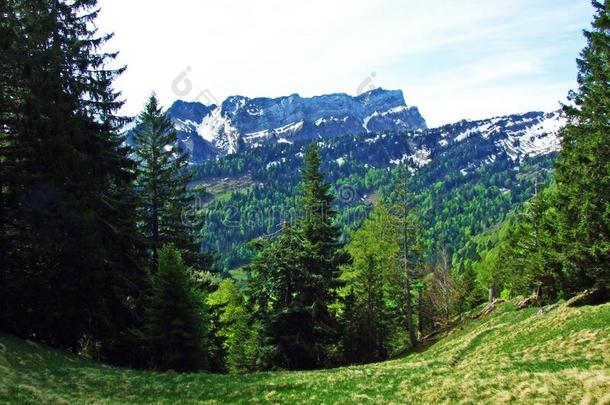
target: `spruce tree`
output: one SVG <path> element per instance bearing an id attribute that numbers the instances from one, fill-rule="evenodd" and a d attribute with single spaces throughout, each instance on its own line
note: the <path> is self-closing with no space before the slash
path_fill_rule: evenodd
<path id="1" fill-rule="evenodd" d="M 140 230 L 150 253 L 152 272 L 156 271 L 158 264 L 158 252 L 164 244 L 172 243 L 178 248 L 189 265 L 197 266 L 199 257 L 199 247 L 193 234 L 194 226 L 185 220 L 185 215 L 191 211 L 192 198 L 187 187 L 192 176 L 187 172 L 188 156 L 176 144 L 177 136 L 172 122 L 162 110 L 154 93 L 153 93 L 139 116 L 134 130 L 135 154 L 139 167 L 136 187 L 139 198 L 138 214 Z"/>
<path id="2" fill-rule="evenodd" d="M 569 122 L 561 133 L 562 148 L 556 174 L 559 202 L 558 208 L 564 216 L 565 224 L 559 230 L 558 235 L 563 237 L 564 271 L 571 279 L 564 285 L 568 294 L 573 294 L 582 289 L 594 286 L 606 288 L 610 283 L 610 119 L 610 59 L 610 0 L 592 2 L 596 12 L 591 30 L 585 31 L 587 43 L 578 60 L 578 90 L 569 94 L 571 103 L 563 108 Z"/>
<path id="3" fill-rule="evenodd" d="M 204 303 L 196 293 L 186 265 L 183 262 L 180 252 L 173 245 L 166 245 L 159 250 L 159 261 L 158 271 L 153 275 L 150 295 L 145 310 L 143 331 L 142 335 L 144 344 L 149 353 L 153 367 L 161 370 L 190 371 L 200 369 L 206 365 L 207 357 L 205 350 L 206 341 L 205 312 Z"/>
<path id="4" fill-rule="evenodd" d="M 339 229 L 334 223 L 336 212 L 333 207 L 333 198 L 330 185 L 325 182 L 321 170 L 321 159 L 316 145 L 312 143 L 307 149 L 304 160 L 298 207 L 300 216 L 296 226 L 285 224 L 279 235 L 264 248 L 249 268 L 253 278 L 250 287 L 256 299 L 268 345 L 273 348 L 269 360 L 271 365 L 292 369 L 307 369 L 332 365 L 337 361 L 336 351 L 340 340 L 338 322 L 328 308 L 336 299 L 336 291 L 341 284 L 339 278 L 339 266 L 348 262 L 349 257 L 343 250 L 339 238 Z"/>
<path id="5" fill-rule="evenodd" d="M 316 276 L 307 271 L 304 265 L 312 249 L 300 229 L 286 224 L 279 235 L 266 246 L 253 260 L 249 268 L 252 279 L 249 285 L 249 290 L 257 303 L 258 317 L 263 321 L 263 332 L 266 338 L 264 343 L 272 348 L 264 362 L 272 366 L 290 369 L 310 369 L 320 366 L 319 357 L 319 343 L 316 333 L 314 300 L 311 295 L 311 287 L 319 281 Z"/>
<path id="6" fill-rule="evenodd" d="M 93 23 L 99 11 L 94 0 L 72 2 L 60 1 L 14 1 L 3 3 L 2 42 L 2 93 L 0 101 L 3 106 L 0 144 L 2 167 L 2 249 L 4 253 L 0 297 L 3 310 L 0 321 L 5 328 L 21 335 L 34 336 L 52 344 L 75 349 L 85 341 L 102 342 L 102 353 L 120 362 L 125 361 L 131 351 L 125 347 L 125 332 L 138 315 L 135 306 L 144 278 L 138 266 L 138 246 L 135 236 L 132 187 L 133 166 L 118 130 L 127 122 L 116 114 L 122 103 L 111 83 L 124 69 L 108 70 L 105 66 L 116 54 L 98 52 L 111 35 L 98 36 Z"/>
<path id="7" fill-rule="evenodd" d="M 317 343 L 317 363 L 321 364 L 330 361 L 328 349 L 338 341 L 336 321 L 329 311 L 329 306 L 336 298 L 336 290 L 341 284 L 339 280 L 340 273 L 339 266 L 349 262 L 349 256 L 344 250 L 340 239 L 340 229 L 335 223 L 337 213 L 333 207 L 334 197 L 331 191 L 331 186 L 324 179 L 321 169 L 321 159 L 316 143 L 311 143 L 308 147 L 305 154 L 300 187 L 300 197 L 298 203 L 300 217 L 298 225 L 311 248 L 303 264 L 304 271 L 312 276 L 312 282 L 307 287 L 305 302 L 312 307 L 315 329 L 315 339 Z"/>

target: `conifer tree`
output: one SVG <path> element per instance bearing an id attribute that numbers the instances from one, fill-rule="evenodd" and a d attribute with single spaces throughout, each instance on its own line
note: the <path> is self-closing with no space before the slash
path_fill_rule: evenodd
<path id="1" fill-rule="evenodd" d="M 32 336 L 63 347 L 76 348 L 84 341 L 102 342 L 102 353 L 122 362 L 130 351 L 123 346 L 126 329 L 136 320 L 134 306 L 145 277 L 138 267 L 139 256 L 134 225 L 133 166 L 118 130 L 127 122 L 116 114 L 122 103 L 112 86 L 113 79 L 124 69 L 108 70 L 105 66 L 116 54 L 98 52 L 111 35 L 98 36 L 93 23 L 99 11 L 94 0 L 72 2 L 60 1 L 15 1 L 6 1 L 1 26 L 6 35 L 2 39 L 2 95 L 0 101 L 3 105 L 0 141 L 3 183 L 1 188 L 3 261 L 0 297 L 3 310 L 0 321 L 5 328 L 21 335 Z"/>
<path id="2" fill-rule="evenodd" d="M 566 222 L 558 234 L 564 238 L 562 250 L 566 253 L 563 270 L 571 279 L 564 285 L 569 294 L 594 286 L 607 288 L 610 283 L 610 100 L 609 78 L 610 74 L 610 0 L 602 2 L 592 1 L 596 14 L 590 30 L 584 32 L 587 43 L 578 60 L 578 90 L 570 94 L 571 103 L 563 108 L 569 122 L 561 133 L 562 148 L 556 174 L 559 202 L 558 208 L 564 216 Z"/>
<path id="3" fill-rule="evenodd" d="M 192 175 L 187 173 L 188 157 L 176 144 L 177 136 L 172 122 L 162 110 L 153 92 L 138 119 L 134 132 L 134 141 L 136 145 L 134 152 L 139 165 L 136 187 L 139 197 L 138 217 L 141 232 L 150 253 L 152 272 L 157 271 L 158 251 L 164 244 L 173 243 L 181 252 L 188 264 L 197 266 L 199 257 L 199 248 L 193 233 L 194 225 L 185 221 L 185 214 L 189 212 L 192 199 L 187 187 Z"/>
<path id="4" fill-rule="evenodd" d="M 159 252 L 159 264 L 158 271 L 153 275 L 151 292 L 145 310 L 143 331 L 142 335 L 145 346 L 150 354 L 153 367 L 163 370 L 190 371 L 200 369 L 206 365 L 207 358 L 205 347 L 207 340 L 207 330 L 204 322 L 206 313 L 204 303 L 196 293 L 186 265 L 183 262 L 180 252 L 173 245 L 165 245 Z"/>
<path id="5" fill-rule="evenodd" d="M 324 179 L 321 169 L 321 159 L 316 143 L 311 143 L 308 147 L 305 154 L 300 187 L 300 196 L 298 207 L 301 216 L 298 225 L 311 248 L 304 262 L 304 271 L 311 275 L 312 281 L 307 287 L 305 302 L 312 306 L 318 350 L 317 357 L 320 364 L 324 363 L 328 354 L 325 349 L 337 342 L 336 332 L 337 328 L 336 321 L 328 310 L 328 306 L 335 300 L 335 293 L 340 284 L 339 279 L 340 273 L 339 266 L 349 262 L 349 256 L 343 249 L 343 245 L 339 241 L 340 229 L 334 222 L 337 214 L 333 206 L 334 198 L 331 191 L 331 186 Z"/>
<path id="6" fill-rule="evenodd" d="M 339 241 L 339 229 L 334 223 L 336 213 L 333 208 L 333 198 L 329 184 L 325 182 L 320 168 L 321 161 L 317 146 L 312 143 L 307 149 L 304 161 L 298 208 L 301 215 L 295 227 L 285 224 L 280 234 L 257 255 L 249 269 L 253 277 L 250 287 L 254 294 L 263 324 L 263 332 L 272 351 L 269 360 L 271 365 L 292 369 L 306 369 L 336 364 L 338 348 L 340 340 L 338 322 L 328 308 L 336 299 L 336 292 L 341 283 L 339 279 L 339 265 L 348 263 L 349 257 Z"/>
<path id="7" fill-rule="evenodd" d="M 304 264 L 311 251 L 311 247 L 300 229 L 286 224 L 281 233 L 264 248 L 254 259 L 249 268 L 252 278 L 249 289 L 257 303 L 258 316 L 263 322 L 263 332 L 266 337 L 266 344 L 272 348 L 268 357 L 264 362 L 276 367 L 291 369 L 311 369 L 319 366 L 318 353 L 320 343 L 317 339 L 315 327 L 315 313 L 314 302 L 311 295 L 311 286 L 320 281 L 305 269 Z"/>

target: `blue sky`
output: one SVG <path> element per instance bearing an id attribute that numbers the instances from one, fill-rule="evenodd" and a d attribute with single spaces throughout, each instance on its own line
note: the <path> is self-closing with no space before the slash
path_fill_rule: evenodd
<path id="1" fill-rule="evenodd" d="M 588 0 L 368 0 L 257 0 L 199 1 L 195 0 L 149 1 L 100 0 L 102 11 L 97 24 L 102 32 L 115 32 L 115 37 L 107 46 L 121 51 L 118 63 L 127 65 L 129 70 L 115 83 L 127 101 L 124 113 L 134 116 L 154 89 L 166 106 L 178 98 L 207 102 L 235 95 L 275 97 L 295 93 L 305 96 L 339 92 L 354 94 L 372 87 L 403 90 L 407 104 L 417 106 L 431 127 L 467 118 L 473 119 L 534 110 L 555 111 L 575 84 L 576 72 L 575 60 L 585 43 L 581 30 L 589 27 L 593 11 Z"/>

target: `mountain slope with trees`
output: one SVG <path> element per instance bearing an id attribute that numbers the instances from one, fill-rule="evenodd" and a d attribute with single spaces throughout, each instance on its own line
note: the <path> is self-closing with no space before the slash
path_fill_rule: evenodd
<path id="1" fill-rule="evenodd" d="M 481 401 L 556 402 L 562 399 L 608 402 L 608 302 L 610 298 L 609 99 L 610 0 L 593 3 L 596 14 L 579 62 L 578 87 L 561 113 L 530 113 L 477 121 L 465 121 L 430 130 L 367 133 L 296 142 L 271 143 L 198 165 L 189 165 L 171 120 L 152 95 L 129 138 L 120 132 L 127 120 L 116 113 L 123 103 L 112 82 L 123 71 L 106 68 L 117 54 L 99 52 L 111 35 L 98 36 L 94 22 L 99 12 L 96 0 L 6 1 L 2 3 L 0 71 L 0 328 L 29 342 L 2 335 L 0 353 L 0 394 L 9 400 L 33 402 L 83 400 L 81 388 L 95 401 L 101 392 L 119 403 L 118 392 L 137 403 L 145 392 L 160 403 L 173 398 L 195 401 L 192 395 L 238 401 L 251 399 L 329 401 L 369 399 L 376 401 Z M 409 358 L 372 366 L 290 374 L 277 371 L 330 368 L 400 357 L 409 352 Z M 119 365 L 169 373 L 155 375 L 96 366 L 84 356 Z M 241 379 L 203 374 L 174 374 L 175 372 L 254 372 Z M 39 343 L 81 355 L 78 359 L 38 348 Z M 229 186 L 200 189 L 218 177 Z M 219 254 L 219 273 L 211 266 L 212 250 Z M 421 355 L 437 336 L 448 337 Z M 60 372 L 53 359 L 66 362 Z M 86 381 L 87 366 L 94 370 Z"/>

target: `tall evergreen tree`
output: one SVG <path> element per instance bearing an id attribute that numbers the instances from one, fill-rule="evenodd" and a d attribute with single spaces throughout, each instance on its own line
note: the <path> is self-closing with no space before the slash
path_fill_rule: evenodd
<path id="1" fill-rule="evenodd" d="M 305 154 L 300 187 L 300 196 L 298 207 L 301 216 L 298 224 L 310 246 L 310 250 L 303 265 L 304 271 L 312 276 L 312 281 L 307 287 L 305 302 L 312 306 L 315 329 L 315 338 L 318 343 L 317 356 L 317 364 L 323 364 L 328 361 L 328 355 L 327 349 L 338 341 L 336 320 L 329 311 L 329 306 L 336 298 L 336 292 L 340 284 L 339 278 L 340 274 L 339 266 L 348 263 L 350 259 L 340 240 L 340 229 L 335 223 L 337 213 L 333 207 L 334 197 L 332 193 L 330 184 L 325 181 L 321 169 L 321 158 L 316 144 L 312 142 L 308 147 Z"/>
<path id="2" fill-rule="evenodd" d="M 585 31 L 587 44 L 578 60 L 578 90 L 570 94 L 571 104 L 563 108 L 569 122 L 561 133 L 562 143 L 562 150 L 557 168 L 556 178 L 559 197 L 559 208 L 565 217 L 565 225 L 562 229 L 566 256 L 564 272 L 571 278 L 565 287 L 570 294 L 591 286 L 606 287 L 610 284 L 610 81 L 610 1 L 606 0 L 604 2 L 592 1 L 596 12 L 591 30 Z"/>
<path id="3" fill-rule="evenodd" d="M 13 332 L 38 338 L 62 347 L 77 348 L 82 341 L 102 341 L 102 351 L 117 360 L 130 351 L 123 348 L 125 331 L 134 320 L 134 308 L 144 277 L 138 266 L 138 246 L 135 239 L 132 186 L 133 168 L 119 131 L 126 121 L 115 113 L 123 105 L 112 86 L 113 79 L 124 70 L 109 70 L 105 67 L 116 55 L 98 52 L 111 35 L 98 36 L 93 24 L 98 12 L 95 0 L 67 1 L 14 1 L 3 2 L 1 29 L 8 35 L 2 37 L 2 75 L 0 159 L 2 166 L 2 241 L 5 264 L 2 269 L 0 323 Z"/>
<path id="4" fill-rule="evenodd" d="M 301 195 L 299 202 L 300 217 L 296 226 L 285 225 L 278 237 L 271 241 L 253 261 L 250 269 L 253 279 L 250 286 L 256 297 L 258 308 L 264 321 L 264 333 L 273 351 L 270 356 L 271 365 L 293 369 L 305 369 L 331 365 L 337 361 L 335 348 L 339 345 L 338 322 L 328 308 L 336 300 L 336 292 L 339 285 L 339 266 L 347 262 L 349 258 L 339 242 L 339 230 L 333 223 L 336 213 L 332 207 L 333 201 L 330 185 L 326 183 L 320 170 L 320 156 L 315 144 L 311 144 L 307 150 L 300 189 Z"/>
<path id="5" fill-rule="evenodd" d="M 193 233 L 194 227 L 184 215 L 191 211 L 192 197 L 187 189 L 191 176 L 187 171 L 188 157 L 176 144 L 177 136 L 172 122 L 162 110 L 153 92 L 139 117 L 134 132 L 135 154 L 139 167 L 136 185 L 140 201 L 138 215 L 141 232 L 150 253 L 152 270 L 156 271 L 158 264 L 158 252 L 164 244 L 173 243 L 181 252 L 188 264 L 196 266 L 200 257 L 198 245 Z"/>

